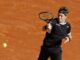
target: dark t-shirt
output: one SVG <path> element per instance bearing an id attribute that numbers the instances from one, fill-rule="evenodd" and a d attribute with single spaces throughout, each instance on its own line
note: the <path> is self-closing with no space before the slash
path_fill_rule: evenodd
<path id="1" fill-rule="evenodd" d="M 70 34 L 71 28 L 71 27 L 69 23 L 68 22 L 64 25 L 59 24 L 58 22 L 58 18 L 56 18 L 54 19 L 49 22 L 52 26 L 52 28 L 51 33 L 46 32 L 46 35 L 44 39 L 43 45 L 46 46 L 60 46 L 62 41 L 62 38 L 66 37 L 69 32 Z"/>

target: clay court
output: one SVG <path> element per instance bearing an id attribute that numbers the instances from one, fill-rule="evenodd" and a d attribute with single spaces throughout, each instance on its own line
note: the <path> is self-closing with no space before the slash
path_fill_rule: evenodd
<path id="1" fill-rule="evenodd" d="M 43 41 L 45 35 L 45 31 L 42 31 L 42 28 L 46 23 L 40 20 L 38 16 L 38 13 L 42 11 L 48 11 L 52 12 L 55 17 L 57 16 L 57 11 L 61 6 L 65 6 L 68 7 L 70 13 L 69 13 L 68 17 L 68 21 L 71 23 L 72 27 L 72 34 L 73 38 L 71 42 L 66 44 L 62 44 L 63 50 L 63 60 L 79 60 L 80 58 L 80 0 L 0 0 L 0 60 L 37 60 L 40 50 L 40 47 Z M 4 48 L 3 43 L 7 43 L 7 46 L 5 47 Z"/>

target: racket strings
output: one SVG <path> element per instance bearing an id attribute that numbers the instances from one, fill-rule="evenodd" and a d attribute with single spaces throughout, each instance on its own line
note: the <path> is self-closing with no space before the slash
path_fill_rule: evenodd
<path id="1" fill-rule="evenodd" d="M 49 20 L 53 18 L 53 17 L 52 13 L 46 12 L 42 12 L 39 14 L 39 18 L 43 20 Z"/>

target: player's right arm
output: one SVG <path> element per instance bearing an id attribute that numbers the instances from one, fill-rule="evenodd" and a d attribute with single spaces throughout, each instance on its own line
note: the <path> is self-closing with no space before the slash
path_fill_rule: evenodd
<path id="1" fill-rule="evenodd" d="M 55 27 L 55 22 L 53 21 L 48 22 L 50 23 L 46 23 L 48 24 L 43 27 L 44 32 L 45 30 L 49 33 L 51 33 L 51 31 L 53 27 L 54 25 Z"/>

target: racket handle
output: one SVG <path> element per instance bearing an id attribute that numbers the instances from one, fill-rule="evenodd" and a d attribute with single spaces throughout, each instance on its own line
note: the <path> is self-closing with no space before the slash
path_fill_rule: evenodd
<path id="1" fill-rule="evenodd" d="M 52 20 L 54 19 L 49 19 L 44 21 L 47 23 L 48 23 Z"/>
<path id="2" fill-rule="evenodd" d="M 47 25 L 43 26 L 43 31 L 45 31 L 47 29 Z"/>

